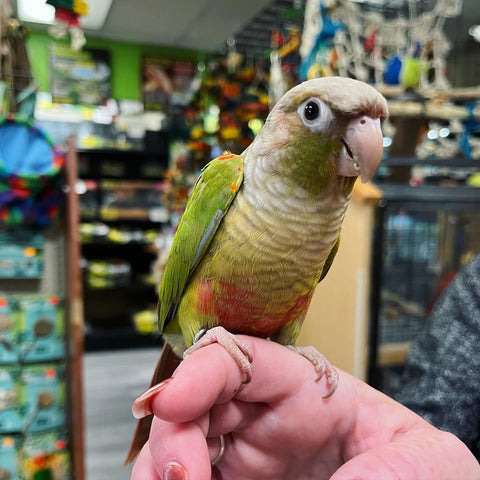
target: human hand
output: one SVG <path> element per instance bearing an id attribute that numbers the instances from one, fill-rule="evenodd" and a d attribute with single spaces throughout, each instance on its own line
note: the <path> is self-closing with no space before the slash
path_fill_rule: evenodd
<path id="1" fill-rule="evenodd" d="M 337 390 L 331 398 L 321 398 L 329 391 L 325 381 L 315 382 L 317 375 L 311 363 L 289 349 L 270 341 L 242 336 L 253 352 L 252 381 L 243 385 L 240 370 L 229 354 L 218 343 L 205 347 L 185 359 L 177 369 L 172 379 L 141 397 L 134 404 L 134 411 L 155 414 L 149 440 L 142 450 L 133 468 L 131 480 L 204 480 L 211 479 L 260 480 L 264 479 L 399 480 L 445 479 L 480 480 L 480 466 L 465 445 L 451 434 L 438 430 L 404 407 L 357 379 L 341 371 Z M 219 463 L 212 470 L 211 463 L 220 452 L 220 434 L 225 438 L 225 451 Z"/>

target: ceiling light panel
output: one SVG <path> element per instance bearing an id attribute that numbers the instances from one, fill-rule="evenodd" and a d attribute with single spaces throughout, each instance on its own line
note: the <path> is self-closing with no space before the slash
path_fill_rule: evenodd
<path id="1" fill-rule="evenodd" d="M 18 17 L 21 21 L 26 22 L 48 24 L 54 24 L 55 8 L 51 5 L 47 4 L 45 0 L 17 0 Z M 112 4 L 112 0 L 93 0 L 88 2 L 88 15 L 82 16 L 80 20 L 82 28 L 90 30 L 99 30 L 104 24 Z"/>

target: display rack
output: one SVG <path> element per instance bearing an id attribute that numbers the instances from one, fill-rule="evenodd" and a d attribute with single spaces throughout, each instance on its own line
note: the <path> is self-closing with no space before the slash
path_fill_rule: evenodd
<path id="1" fill-rule="evenodd" d="M 62 222 L 46 228 L 23 227 L 1 228 L 3 247 L 11 249 L 11 257 L 2 257 L 2 274 L 0 280 L 1 315 L 2 320 L 0 358 L 2 407 L 0 411 L 0 468 L 5 478 L 22 479 L 39 478 L 84 480 L 84 444 L 83 379 L 82 364 L 83 342 L 82 288 L 79 258 L 78 225 L 78 201 L 74 188 L 76 181 L 76 156 L 73 138 L 68 141 Z"/>
<path id="2" fill-rule="evenodd" d="M 156 151 L 79 150 L 79 160 L 80 176 L 83 187 L 80 197 L 81 219 L 84 298 L 86 327 L 85 334 L 86 350 L 93 350 L 158 345 L 161 341 L 158 335 L 142 334 L 136 326 L 136 319 L 148 317 L 154 322 L 157 301 L 156 284 L 153 274 L 153 266 L 158 256 L 158 242 L 162 243 L 163 232 L 169 225 L 169 212 L 162 198 L 162 184 L 168 165 L 168 139 L 164 133 L 159 131 Z"/>

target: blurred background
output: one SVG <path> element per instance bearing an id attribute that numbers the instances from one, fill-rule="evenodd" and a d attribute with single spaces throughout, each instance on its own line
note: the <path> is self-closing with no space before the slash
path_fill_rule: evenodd
<path id="1" fill-rule="evenodd" d="M 156 292 L 175 231 L 200 168 L 227 149 L 240 154 L 259 132 L 271 107 L 291 86 L 310 78 L 335 75 L 357 78 L 371 84 L 386 96 L 392 117 L 384 123 L 384 159 L 376 176 L 367 186 L 356 185 L 345 223 L 341 247 L 329 275 L 316 292 L 299 343 L 316 345 L 333 363 L 389 394 L 396 389 L 410 342 L 423 330 L 429 311 L 458 270 L 480 250 L 480 11 L 477 0 L 248 0 L 240 1 L 186 0 L 0 0 L 0 478 L 31 480 L 128 480 L 131 467 L 122 466 L 136 424 L 130 413 L 131 402 L 147 387 L 163 343 L 156 326 Z"/>

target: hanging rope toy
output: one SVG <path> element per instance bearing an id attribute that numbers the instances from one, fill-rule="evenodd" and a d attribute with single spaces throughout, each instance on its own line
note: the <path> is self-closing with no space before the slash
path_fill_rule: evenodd
<path id="1" fill-rule="evenodd" d="M 80 17 L 88 14 L 88 4 L 82 0 L 47 0 L 46 3 L 52 5 L 55 9 L 55 19 L 56 23 L 49 29 L 49 33 L 56 38 L 65 38 L 69 32 L 70 33 L 71 41 L 71 48 L 74 50 L 78 50 L 82 48 L 86 41 L 83 31 L 80 25 Z"/>

